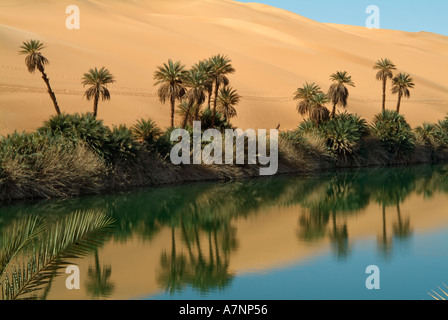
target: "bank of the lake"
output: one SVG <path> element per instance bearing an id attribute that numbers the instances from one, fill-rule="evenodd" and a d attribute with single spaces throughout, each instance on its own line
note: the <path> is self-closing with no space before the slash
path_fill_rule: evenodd
<path id="1" fill-rule="evenodd" d="M 220 139 L 201 144 L 201 153 L 209 155 L 222 154 L 213 164 L 173 164 L 169 154 L 179 142 L 170 138 L 174 127 L 163 132 L 150 120 L 142 120 L 132 128 L 124 126 L 109 128 L 90 114 L 63 115 L 52 117 L 35 132 L 11 134 L 0 139 L 0 201 L 40 198 L 64 198 L 115 191 L 122 191 L 138 187 L 176 184 L 199 181 L 234 180 L 259 177 L 262 168 L 273 167 L 276 174 L 307 174 L 344 168 L 443 163 L 448 160 L 448 116 L 436 124 L 425 124 L 414 129 L 407 124 L 403 116 L 393 111 L 384 111 L 375 118 L 371 125 L 364 119 L 355 114 L 341 113 L 324 123 L 318 124 L 308 120 L 303 122 L 294 130 L 280 132 L 277 140 L 267 140 L 265 155 L 269 155 L 267 164 L 260 161 L 260 149 L 249 151 L 249 141 L 244 142 L 243 155 L 244 164 L 238 164 L 236 152 L 231 149 L 234 164 L 217 164 L 217 162 L 226 163 L 224 128 L 217 130 Z M 194 138 L 190 139 L 190 148 L 186 151 L 188 160 L 193 163 Z M 193 136 L 193 128 L 186 127 L 187 137 Z M 252 151 L 256 164 L 247 164 Z M 201 134 L 211 128 L 204 123 Z M 278 151 L 278 158 L 271 154 L 273 150 Z M 270 149 L 273 143 L 277 144 L 278 148 Z M 141 126 L 146 123 L 144 132 Z"/>

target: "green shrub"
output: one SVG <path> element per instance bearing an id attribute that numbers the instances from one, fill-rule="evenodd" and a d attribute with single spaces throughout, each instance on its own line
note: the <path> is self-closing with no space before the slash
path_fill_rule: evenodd
<path id="1" fill-rule="evenodd" d="M 12 199 L 62 197 L 74 196 L 82 194 L 98 192 L 102 187 L 102 177 L 105 173 L 106 169 L 101 158 L 82 142 L 74 144 L 61 136 L 55 137 L 37 133 L 16 133 L 0 138 L 0 201 Z"/>
<path id="2" fill-rule="evenodd" d="M 321 132 L 319 128 L 315 122 L 309 119 L 308 119 L 301 122 L 296 131 L 299 133 L 303 134 L 304 133 L 310 133 L 321 134 Z"/>
<path id="3" fill-rule="evenodd" d="M 358 160 L 359 154 L 362 144 L 362 140 L 368 133 L 368 128 L 366 120 L 361 118 L 358 115 L 345 112 L 344 113 L 340 113 L 333 118 L 321 123 L 318 125 L 314 122 L 310 120 L 303 121 L 299 126 L 296 133 L 296 138 L 297 140 L 297 135 L 302 136 L 305 134 L 310 134 L 317 135 L 325 139 L 327 148 L 332 152 L 334 156 L 340 163 L 347 164 Z"/>
<path id="4" fill-rule="evenodd" d="M 392 162 L 405 162 L 411 158 L 415 147 L 415 137 L 411 128 L 403 116 L 395 111 L 386 110 L 381 113 L 377 114 L 374 118 L 371 130 L 374 135 L 380 142 L 382 144 L 389 154 Z"/>
<path id="5" fill-rule="evenodd" d="M 335 157 L 332 154 L 326 144 L 326 140 L 316 131 L 312 132 L 312 131 L 303 130 L 303 127 L 295 130 L 280 132 L 279 139 L 279 158 L 294 167 L 299 167 L 304 170 L 313 170 L 324 167 L 328 167 Z M 311 125 L 315 124 L 310 121 Z"/>
<path id="6" fill-rule="evenodd" d="M 89 147 L 103 158 L 108 158 L 107 147 L 108 136 L 110 132 L 106 126 L 105 127 L 102 121 L 95 118 L 91 112 L 86 114 L 63 114 L 50 117 L 50 119 L 44 122 L 43 126 L 38 129 L 39 133 L 51 136 L 62 136 L 74 144 L 80 141 L 85 142 Z"/>
<path id="7" fill-rule="evenodd" d="M 440 121 L 436 124 L 425 123 L 415 129 L 416 141 L 426 149 L 425 152 L 430 154 L 431 160 L 435 162 L 446 159 L 448 159 L 448 120 L 446 119 Z"/>
<path id="8" fill-rule="evenodd" d="M 132 127 L 132 131 L 136 139 L 145 143 L 150 147 L 154 146 L 157 140 L 163 133 L 162 131 L 152 119 L 148 118 L 147 120 L 143 119 L 137 121 L 137 123 Z"/>
<path id="9" fill-rule="evenodd" d="M 429 148 L 433 151 L 437 148 L 439 143 L 436 131 L 437 131 L 437 126 L 433 124 L 427 123 L 423 123 L 422 125 L 414 129 L 416 137 L 424 146 Z"/>
<path id="10" fill-rule="evenodd" d="M 447 115 L 444 120 L 440 120 L 436 125 L 435 131 L 434 134 L 436 138 L 440 145 L 445 146 L 443 147 L 448 148 L 448 115 Z"/>
<path id="11" fill-rule="evenodd" d="M 108 129 L 107 138 L 104 148 L 102 152 L 105 157 L 105 160 L 109 163 L 115 164 L 121 161 L 130 161 L 134 160 L 139 150 L 139 144 L 134 140 L 134 136 L 132 131 L 124 125 L 120 125 L 118 126 L 113 126 L 112 130 Z"/>
<path id="12" fill-rule="evenodd" d="M 50 119 L 44 122 L 43 126 L 38 129 L 38 133 L 50 137 L 62 137 L 74 145 L 82 141 L 109 164 L 114 164 L 118 161 L 123 161 L 132 160 L 138 152 L 139 145 L 134 138 L 134 132 L 122 125 L 110 129 L 104 125 L 102 120 L 96 119 L 91 112 L 84 114 L 63 114 L 50 117 Z"/>
<path id="13" fill-rule="evenodd" d="M 319 129 L 326 139 L 328 148 L 333 152 L 340 162 L 345 163 L 349 163 L 355 160 L 357 161 L 360 155 L 359 151 L 361 147 L 361 139 L 365 137 L 368 132 L 368 128 L 366 120 L 361 118 L 355 114 L 349 114 L 345 112 L 325 122 L 321 125 Z"/>
<path id="14" fill-rule="evenodd" d="M 175 144 L 177 142 L 174 142 L 170 141 L 170 137 L 173 130 L 178 129 L 180 128 L 168 128 L 155 142 L 154 147 L 154 151 L 158 153 L 162 158 L 164 158 L 168 157 L 170 153 L 172 148 Z"/>
<path id="15" fill-rule="evenodd" d="M 211 109 L 205 109 L 201 114 L 201 130 L 206 130 L 212 128 L 212 124 L 213 112 Z M 226 129 L 228 129 L 232 128 L 232 126 L 224 120 L 224 118 L 222 114 L 218 112 L 216 112 L 215 119 L 215 128 L 222 131 Z"/>

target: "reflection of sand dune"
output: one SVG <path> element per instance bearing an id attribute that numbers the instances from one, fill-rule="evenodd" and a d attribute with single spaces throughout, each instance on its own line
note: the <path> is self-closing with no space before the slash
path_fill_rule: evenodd
<path id="1" fill-rule="evenodd" d="M 53 112 L 51 101 L 45 91 L 45 85 L 38 74 L 29 74 L 24 65 L 24 57 L 16 54 L 22 41 L 36 37 L 46 44 L 45 55 L 50 61 L 47 72 L 63 112 L 85 112 L 91 110 L 91 103 L 82 98 L 83 89 L 79 81 L 83 73 L 93 66 L 107 66 L 119 81 L 111 86 L 112 100 L 99 106 L 99 115 L 107 123 L 133 123 L 136 118 L 152 116 L 164 128 L 169 122 L 168 107 L 161 105 L 155 97 L 152 74 L 156 66 L 170 58 L 179 59 L 188 67 L 199 60 L 217 53 L 229 55 L 237 72 L 229 78 L 243 97 L 234 124 L 241 127 L 275 127 L 280 121 L 283 129 L 295 127 L 301 118 L 296 114 L 292 93 L 306 81 L 319 83 L 325 91 L 329 86 L 329 74 L 339 70 L 348 70 L 357 85 L 350 90 L 349 110 L 370 118 L 380 110 L 381 84 L 376 80 L 372 65 L 378 58 L 385 57 L 392 59 L 401 71 L 411 72 L 416 84 L 411 99 L 403 102 L 402 110 L 412 125 L 417 125 L 424 121 L 435 121 L 443 117 L 448 110 L 448 81 L 445 74 L 448 67 L 448 37 L 424 32 L 412 33 L 388 30 L 369 30 L 365 28 L 320 23 L 280 9 L 258 4 L 244 4 L 229 0 L 123 1 L 96 1 L 80 0 L 73 3 L 79 6 L 81 14 L 81 30 L 72 31 L 65 29 L 65 3 L 54 0 L 42 2 L 0 0 L 0 52 L 2 59 L 0 70 L 0 107 L 5 120 L 0 123 L 0 134 L 15 130 L 34 129 Z M 387 108 L 395 108 L 396 98 L 388 93 Z"/>

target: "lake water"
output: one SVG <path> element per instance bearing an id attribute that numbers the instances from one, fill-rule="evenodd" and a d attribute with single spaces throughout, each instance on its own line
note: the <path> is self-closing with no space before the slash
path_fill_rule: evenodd
<path id="1" fill-rule="evenodd" d="M 434 166 L 398 167 L 340 171 L 308 176 L 263 178 L 245 181 L 220 183 L 202 183 L 134 190 L 123 194 L 92 196 L 76 199 L 22 203 L 0 207 L 0 231 L 15 219 L 31 214 L 37 214 L 51 220 L 56 220 L 73 211 L 93 209 L 104 211 L 116 219 L 114 227 L 104 244 L 85 257 L 71 261 L 80 267 L 80 290 L 67 290 L 65 286 L 67 275 L 62 273 L 54 278 L 37 297 L 49 299 L 260 299 L 267 300 L 342 299 L 434 299 L 427 293 L 448 282 L 448 165 Z M 379 268 L 379 289 L 367 289 L 366 280 L 369 276 L 365 269 L 372 264 Z"/>

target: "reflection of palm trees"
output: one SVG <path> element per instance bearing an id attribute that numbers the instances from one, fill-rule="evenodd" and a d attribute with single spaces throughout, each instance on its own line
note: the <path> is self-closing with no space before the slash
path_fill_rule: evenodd
<path id="1" fill-rule="evenodd" d="M 310 186 L 312 191 L 302 199 L 301 203 L 304 207 L 309 208 L 309 215 L 302 215 L 299 219 L 300 228 L 298 231 L 299 238 L 308 241 L 314 240 L 328 236 L 332 243 L 336 254 L 340 258 L 345 258 L 349 253 L 348 230 L 346 225 L 338 226 L 336 222 L 338 216 L 357 213 L 369 203 L 369 196 L 362 187 L 363 181 L 363 175 L 355 173 L 342 172 L 333 174 L 329 180 L 319 180 L 316 185 Z M 327 225 L 332 217 L 332 223 L 330 231 L 327 230 Z"/>
<path id="2" fill-rule="evenodd" d="M 396 206 L 397 212 L 397 214 L 398 222 L 393 224 L 393 232 L 396 237 L 403 240 L 410 237 L 412 233 L 410 226 L 410 221 L 408 217 L 403 220 L 402 216 L 401 215 L 400 205 L 398 202 Z"/>
<path id="3" fill-rule="evenodd" d="M 383 203 L 382 210 L 382 233 L 381 238 L 378 238 L 378 243 L 379 249 L 382 255 L 386 257 L 390 255 L 392 247 L 392 239 L 387 237 L 386 222 L 386 208 L 384 204 Z"/>
<path id="4" fill-rule="evenodd" d="M 393 229 L 393 233 L 399 238 L 404 239 L 410 236 L 410 224 L 409 220 L 403 220 L 401 216 L 400 207 L 400 203 L 404 202 L 407 197 L 416 189 L 416 180 L 415 171 L 411 170 L 408 168 L 395 168 L 388 171 L 378 171 L 378 174 L 373 176 L 374 178 L 371 182 L 370 186 L 372 189 L 372 196 L 377 203 L 381 204 L 382 208 L 382 234 L 378 241 L 379 251 L 386 257 L 390 256 L 392 249 L 393 240 L 387 235 L 386 224 L 386 207 L 395 206 L 397 209 L 398 223 L 394 224 Z"/>
<path id="5" fill-rule="evenodd" d="M 329 235 L 331 241 L 334 247 L 338 258 L 344 258 L 348 256 L 349 252 L 348 233 L 347 227 L 346 223 L 341 226 L 337 226 L 336 219 L 336 213 L 334 210 L 332 213 L 332 230 Z"/>
<path id="6" fill-rule="evenodd" d="M 102 297 L 106 298 L 110 296 L 114 289 L 114 283 L 110 282 L 111 270 L 111 266 L 104 266 L 101 269 L 99 259 L 98 251 L 96 247 L 94 254 L 95 258 L 95 265 L 88 268 L 88 279 L 86 285 L 87 290 L 94 299 L 97 299 Z"/>
<path id="7" fill-rule="evenodd" d="M 182 233 L 182 237 L 187 248 L 188 254 L 188 258 L 182 253 L 177 253 L 174 228 L 172 228 L 172 250 L 170 258 L 166 253 L 162 253 L 161 262 L 161 271 L 158 277 L 158 282 L 171 294 L 181 290 L 185 286 L 189 285 L 198 290 L 202 293 L 206 293 L 213 288 L 221 289 L 228 285 L 233 277 L 233 274 L 229 272 L 229 257 L 225 249 L 222 253 L 222 245 L 219 244 L 218 230 L 216 225 L 211 229 L 205 230 L 207 235 L 208 247 L 204 252 L 198 223 L 193 221 L 185 221 L 185 219 L 180 219 L 180 229 Z M 231 235 L 226 235 L 221 238 L 226 239 L 231 238 Z M 224 233 L 226 233 L 226 228 L 221 228 Z M 229 243 L 237 243 L 234 239 Z M 232 228 L 227 228 L 232 233 Z M 207 229 L 207 225 L 203 228 Z M 226 244 L 227 248 L 230 245 Z"/>
<path id="8" fill-rule="evenodd" d="M 321 238 L 325 236 L 326 231 L 326 227 L 328 223 L 329 219 L 329 215 L 322 211 L 317 211 L 309 210 L 309 212 L 304 211 L 299 219 L 299 227 L 297 231 L 297 235 L 299 239 L 310 243 Z"/>
<path id="9" fill-rule="evenodd" d="M 186 258 L 183 254 L 177 254 L 176 250 L 175 231 L 173 226 L 171 229 L 172 246 L 171 255 L 168 255 L 166 252 L 162 253 L 161 260 L 162 273 L 159 276 L 158 281 L 164 286 L 165 290 L 172 294 L 181 290 L 185 283 L 185 279 L 188 278 L 189 270 Z"/>

